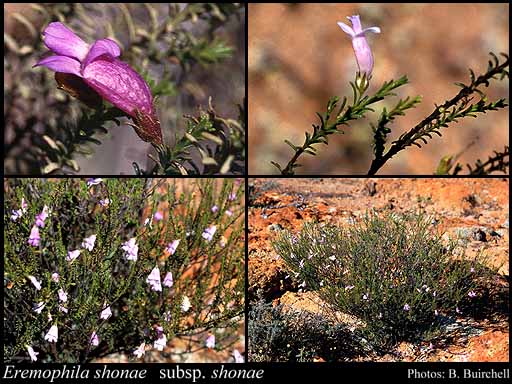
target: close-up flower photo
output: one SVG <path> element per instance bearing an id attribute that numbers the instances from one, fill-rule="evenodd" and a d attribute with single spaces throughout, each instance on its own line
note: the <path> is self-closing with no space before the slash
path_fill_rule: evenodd
<path id="1" fill-rule="evenodd" d="M 4 122 L 4 173 L 9 175 L 60 174 L 117 174 L 138 175 L 243 174 L 245 169 L 245 5 L 240 3 L 118 4 L 49 3 L 45 4 L 4 4 L 4 11 Z"/>
<path id="2" fill-rule="evenodd" d="M 248 121 L 249 173 L 253 175 L 463 175 L 507 175 L 509 160 L 509 4 L 487 3 L 474 4 L 410 3 L 346 3 L 340 4 L 298 3 L 258 4 L 248 5 Z"/>
<path id="3" fill-rule="evenodd" d="M 13 179 L 4 179 L 4 363 L 41 362 L 73 363 L 182 362 L 240 362 L 244 361 L 245 227 L 245 189 L 243 180 L 233 179 L 58 179 Z"/>

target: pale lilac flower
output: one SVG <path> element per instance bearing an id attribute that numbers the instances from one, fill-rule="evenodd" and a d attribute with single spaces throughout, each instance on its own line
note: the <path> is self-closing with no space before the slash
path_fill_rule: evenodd
<path id="1" fill-rule="evenodd" d="M 56 273 L 52 273 L 51 278 L 51 280 L 57 283 L 58 283 L 60 279 L 60 275 L 59 274 L 55 272 Z"/>
<path id="2" fill-rule="evenodd" d="M 47 315 L 48 321 L 48 323 L 52 322 L 53 320 L 52 316 L 49 310 Z"/>
<path id="3" fill-rule="evenodd" d="M 66 292 L 61 288 L 61 290 L 60 288 L 58 292 L 59 300 L 62 302 L 67 302 L 68 297 Z"/>
<path id="4" fill-rule="evenodd" d="M 322 280 L 319 285 L 321 286 L 319 287 L 323 287 L 324 285 L 324 281 Z"/>
<path id="5" fill-rule="evenodd" d="M 217 205 L 213 205 L 215 206 L 212 206 L 211 211 L 214 213 L 218 212 L 219 208 Z"/>
<path id="6" fill-rule="evenodd" d="M 66 261 L 71 262 L 76 259 L 80 255 L 81 251 L 79 250 L 76 250 L 72 251 L 68 251 L 68 254 L 66 258 Z"/>
<path id="7" fill-rule="evenodd" d="M 90 338 L 90 344 L 93 346 L 98 346 L 99 344 L 99 340 L 98 336 L 95 331 L 93 331 Z"/>
<path id="8" fill-rule="evenodd" d="M 301 260 L 299 264 L 299 268 L 301 268 L 301 270 L 304 266 L 304 260 Z"/>
<path id="9" fill-rule="evenodd" d="M 163 214 L 161 212 L 157 211 L 154 215 L 153 217 L 155 221 L 161 221 L 163 218 Z"/>
<path id="10" fill-rule="evenodd" d="M 468 294 L 469 297 L 473 298 L 477 296 L 477 295 L 474 291 L 470 291 Z"/>
<path id="11" fill-rule="evenodd" d="M 112 201 L 108 198 L 103 199 L 99 200 L 99 202 L 100 206 L 104 207 L 108 207 L 111 202 Z"/>
<path id="12" fill-rule="evenodd" d="M 334 255 L 332 256 L 331 256 L 328 258 L 332 261 L 335 261 L 336 260 L 336 256 Z"/>
<path id="13" fill-rule="evenodd" d="M 44 58 L 33 66 L 44 66 L 60 74 L 68 74 L 75 82 L 83 83 L 82 87 L 89 86 L 89 98 L 93 91 L 133 118 L 138 128 L 136 132 L 142 140 L 158 144 L 163 142 L 160 124 L 157 118 L 153 102 L 153 98 L 150 87 L 142 77 L 126 63 L 120 60 L 121 50 L 116 42 L 108 38 L 95 41 L 92 45 L 86 43 L 72 31 L 60 22 L 50 22 L 43 32 L 43 39 L 45 44 L 55 55 Z M 92 179 L 91 183 L 102 179 Z"/>
<path id="14" fill-rule="evenodd" d="M 349 285 L 351 286 L 347 286 L 343 289 L 346 291 L 351 290 L 356 286 L 352 285 Z"/>
<path id="15" fill-rule="evenodd" d="M 383 316 L 381 311 L 378 316 L 378 319 L 382 319 Z"/>
<path id="16" fill-rule="evenodd" d="M 155 267 L 151 272 L 147 278 L 146 281 L 150 286 L 151 284 L 151 289 L 154 291 L 162 291 L 161 281 L 160 276 L 160 272 L 158 267 Z"/>
<path id="17" fill-rule="evenodd" d="M 233 352 L 233 356 L 235 360 L 235 363 L 244 363 L 244 358 L 240 352 L 236 349 Z"/>
<path id="18" fill-rule="evenodd" d="M 39 246 L 40 240 L 40 236 L 38 227 L 35 225 L 34 225 L 31 230 L 29 237 L 28 242 L 30 245 L 35 247 Z"/>
<path id="19" fill-rule="evenodd" d="M 59 311 L 60 311 L 67 314 L 68 313 L 68 309 L 62 305 L 60 303 L 59 305 Z"/>
<path id="20" fill-rule="evenodd" d="M 219 242 L 220 247 L 224 248 L 226 244 L 227 240 L 224 236 L 221 236 L 221 238 Z"/>
<path id="21" fill-rule="evenodd" d="M 166 335 L 162 333 L 159 337 L 154 343 L 154 348 L 158 350 L 159 351 L 163 351 L 164 347 L 166 346 L 167 340 Z"/>
<path id="22" fill-rule="evenodd" d="M 186 296 L 184 296 L 182 300 L 181 306 L 181 310 L 184 312 L 188 312 L 188 311 L 191 307 L 191 303 L 189 298 Z"/>
<path id="23" fill-rule="evenodd" d="M 39 353 L 40 352 L 35 352 L 33 348 L 31 346 L 27 345 L 26 347 L 28 352 L 31 359 L 31 361 L 37 361 L 37 356 Z"/>
<path id="24" fill-rule="evenodd" d="M 96 185 L 98 185 L 103 182 L 103 179 L 101 178 L 88 178 L 87 181 L 87 186 L 90 187 Z M 48 67 L 51 69 L 54 69 L 52 68 Z M 43 65 L 45 64 L 40 64 Z"/>
<path id="25" fill-rule="evenodd" d="M 40 302 L 38 303 L 34 303 L 33 311 L 37 313 L 38 314 L 40 314 L 44 308 L 46 304 L 46 302 Z"/>
<path id="26" fill-rule="evenodd" d="M 210 349 L 214 349 L 215 347 L 215 336 L 212 334 L 208 336 L 205 343 L 206 347 Z"/>
<path id="27" fill-rule="evenodd" d="M 52 325 L 51 327 L 45 336 L 44 339 L 51 343 L 56 342 L 58 339 L 58 329 L 56 325 Z"/>
<path id="28" fill-rule="evenodd" d="M 14 222 L 21 217 L 22 217 L 23 213 L 24 212 L 20 209 L 16 210 L 12 210 L 11 221 L 15 221 Z"/>
<path id="29" fill-rule="evenodd" d="M 362 28 L 359 15 L 355 15 L 346 18 L 352 23 L 352 27 L 342 22 L 337 23 L 340 28 L 351 37 L 353 48 L 360 73 L 366 73 L 368 79 L 370 78 L 374 62 L 370 47 L 366 39 L 365 34 L 369 32 L 380 33 L 380 28 L 376 27 L 371 27 L 363 29 Z"/>
<path id="30" fill-rule="evenodd" d="M 112 312 L 111 311 L 110 306 L 105 306 L 107 307 L 103 309 L 100 315 L 100 318 L 103 319 L 107 320 L 108 318 L 112 316 Z"/>
<path id="31" fill-rule="evenodd" d="M 439 314 L 438 310 L 436 309 L 434 312 L 434 313 L 437 317 Z"/>
<path id="32" fill-rule="evenodd" d="M 433 297 L 436 297 L 437 295 L 436 291 L 432 291 L 434 292 L 432 293 Z"/>
<path id="33" fill-rule="evenodd" d="M 228 196 L 228 200 L 231 201 L 237 200 L 236 199 L 236 194 L 237 193 L 233 192 Z"/>
<path id="34" fill-rule="evenodd" d="M 30 275 L 29 274 L 28 278 L 32 283 L 36 289 L 36 290 L 40 290 L 41 288 L 41 282 L 37 280 L 34 276 Z"/>
<path id="35" fill-rule="evenodd" d="M 297 286 L 300 287 L 305 288 L 306 287 L 306 283 L 304 280 L 302 283 Z"/>
<path id="36" fill-rule="evenodd" d="M 363 299 L 364 300 L 368 300 L 369 298 L 369 293 L 365 293 L 365 295 L 364 293 L 362 297 Z"/>
<path id="37" fill-rule="evenodd" d="M 126 252 L 124 257 L 128 260 L 136 261 L 137 259 L 138 250 L 138 246 L 136 243 L 136 238 L 131 238 L 131 239 L 124 243 L 123 242 L 122 249 Z"/>
<path id="38" fill-rule="evenodd" d="M 150 219 L 148 218 L 146 218 L 143 225 L 146 226 L 147 226 L 148 223 L 150 223 Z"/>
<path id="39" fill-rule="evenodd" d="M 172 315 L 171 311 L 167 311 L 167 313 L 166 311 L 164 315 L 164 319 L 167 323 L 168 322 L 171 320 L 172 316 Z"/>
<path id="40" fill-rule="evenodd" d="M 213 225 L 208 228 L 206 228 L 202 234 L 202 236 L 205 240 L 210 241 L 212 240 L 214 235 L 216 231 L 216 225 Z"/>
<path id="41" fill-rule="evenodd" d="M 94 247 L 97 235 L 95 234 L 92 235 L 86 238 L 85 237 L 83 241 L 81 244 L 81 246 L 89 251 L 92 251 Z"/>
<path id="42" fill-rule="evenodd" d="M 470 270 L 471 273 L 474 273 L 475 272 L 475 268 L 473 267 L 471 267 Z"/>
<path id="43" fill-rule="evenodd" d="M 166 251 L 170 253 L 170 255 L 174 255 L 175 251 L 176 252 L 178 245 L 179 247 L 180 240 L 178 239 L 179 240 L 175 240 L 168 244 Z"/>
<path id="44" fill-rule="evenodd" d="M 171 272 L 167 272 L 167 273 L 164 278 L 163 283 L 164 286 L 169 287 L 169 288 L 173 286 L 173 277 Z"/>
<path id="45" fill-rule="evenodd" d="M 404 311 L 409 311 L 410 310 L 410 306 L 406 303 L 403 308 Z"/>
<path id="46" fill-rule="evenodd" d="M 462 313 L 458 307 L 457 305 L 456 309 L 456 313 L 460 314 L 461 313 Z"/>
<path id="47" fill-rule="evenodd" d="M 144 341 L 133 353 L 137 358 L 143 357 L 141 356 L 145 354 L 145 345 Z"/>
<path id="48" fill-rule="evenodd" d="M 233 212 L 229 209 L 225 211 L 225 214 L 229 217 L 231 217 L 233 214 Z"/>
<path id="49" fill-rule="evenodd" d="M 35 225 L 39 227 L 44 227 L 44 225 L 45 221 L 48 216 L 48 207 L 45 205 L 43 208 L 42 212 L 40 214 L 36 215 L 36 218 Z"/>

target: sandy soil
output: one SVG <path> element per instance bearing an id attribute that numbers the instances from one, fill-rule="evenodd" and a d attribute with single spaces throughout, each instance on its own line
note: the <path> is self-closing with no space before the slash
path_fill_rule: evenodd
<path id="1" fill-rule="evenodd" d="M 508 193 L 509 183 L 507 179 L 337 179 L 319 178 L 303 179 L 249 179 L 249 300 L 254 299 L 257 290 L 261 290 L 266 300 L 293 308 L 318 313 L 322 312 L 322 302 L 311 292 L 298 292 L 295 283 L 285 278 L 287 274 L 285 266 L 272 249 L 271 240 L 275 233 L 282 228 L 299 231 L 305 221 L 331 222 L 343 226 L 369 209 L 403 211 L 423 211 L 435 219 L 439 228 L 446 236 L 463 238 L 468 241 L 468 257 L 482 250 L 489 258 L 488 262 L 499 269 L 499 282 L 508 292 L 509 266 L 509 197 Z M 492 317 L 474 321 L 458 319 L 457 327 L 458 336 L 447 339 L 446 343 L 428 348 L 424 346 L 403 343 L 380 360 L 388 361 L 508 361 L 509 333 L 507 320 Z"/>

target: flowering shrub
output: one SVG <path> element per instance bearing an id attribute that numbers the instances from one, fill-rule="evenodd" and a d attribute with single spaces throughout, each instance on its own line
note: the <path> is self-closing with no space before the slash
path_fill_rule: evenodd
<path id="1" fill-rule="evenodd" d="M 163 351 L 171 339 L 186 338 L 188 347 L 180 353 L 205 349 L 219 351 L 229 348 L 236 342 L 244 304 L 244 234 L 243 205 L 244 187 L 239 180 L 218 180 L 204 179 L 174 184 L 172 180 L 136 179 L 8 179 L 5 184 L 4 227 L 5 250 L 4 289 L 4 354 L 6 361 L 35 360 L 46 362 L 84 362 L 114 352 L 123 352 L 140 359 L 149 349 Z M 216 213 L 211 211 L 212 205 L 219 208 Z"/>
<path id="2" fill-rule="evenodd" d="M 403 340 L 410 341 L 433 335 L 447 316 L 463 314 L 466 306 L 479 295 L 478 289 L 483 279 L 489 278 L 492 271 L 482 263 L 482 256 L 477 256 L 472 261 L 464 257 L 464 247 L 454 240 L 445 245 L 440 235 L 432 230 L 431 220 L 425 216 L 413 214 L 379 216 L 375 214 L 369 214 L 360 223 L 348 228 L 306 223 L 298 236 L 284 230 L 273 242 L 274 248 L 290 269 L 291 275 L 302 289 L 315 290 L 333 311 L 339 311 L 359 317 L 365 324 L 362 330 L 367 341 L 373 344 L 376 348 L 388 346 Z"/>

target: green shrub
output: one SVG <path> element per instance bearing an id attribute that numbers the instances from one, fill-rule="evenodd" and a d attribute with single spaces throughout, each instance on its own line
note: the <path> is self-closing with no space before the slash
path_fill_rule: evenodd
<path id="1" fill-rule="evenodd" d="M 236 340 L 244 304 L 244 228 L 243 211 L 244 189 L 238 181 L 226 179 L 222 183 L 211 179 L 189 180 L 178 185 L 171 179 L 106 179 L 93 185 L 82 179 L 8 179 L 5 184 L 4 224 L 4 357 L 6 362 L 28 360 L 27 347 L 31 346 L 39 354 L 38 360 L 45 362 L 84 362 L 114 352 L 126 352 L 133 356 L 135 349 L 146 342 L 146 349 L 163 347 L 174 337 L 189 338 L 192 350 L 207 348 L 206 339 L 213 334 L 216 338 L 214 350 L 222 350 L 231 346 Z M 51 328 L 58 330 L 57 342 L 48 342 L 45 338 Z M 29 241 L 34 228 L 38 228 L 40 240 Z M 91 235 L 97 235 L 93 245 Z M 23 199 L 27 207 L 20 206 Z"/>

